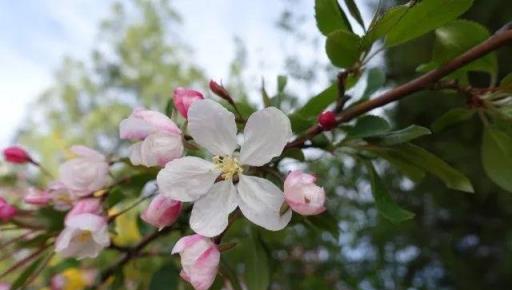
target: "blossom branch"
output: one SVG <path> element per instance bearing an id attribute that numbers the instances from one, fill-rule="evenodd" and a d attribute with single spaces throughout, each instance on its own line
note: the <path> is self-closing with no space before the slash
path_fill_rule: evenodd
<path id="1" fill-rule="evenodd" d="M 512 42 L 512 29 L 510 25 L 506 25 L 485 41 L 450 61 L 444 65 L 420 76 L 408 82 L 386 92 L 375 98 L 353 106 L 342 111 L 337 115 L 336 122 L 337 125 L 347 122 L 357 117 L 374 109 L 399 100 L 416 92 L 429 88 L 430 86 L 456 70 L 511 42 Z M 315 125 L 307 130 L 305 134 L 288 143 L 286 148 L 302 147 L 306 141 L 311 139 L 325 130 L 320 125 Z"/>

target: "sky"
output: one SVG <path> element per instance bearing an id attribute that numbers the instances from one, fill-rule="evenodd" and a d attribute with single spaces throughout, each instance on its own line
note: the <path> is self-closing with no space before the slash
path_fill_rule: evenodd
<path id="1" fill-rule="evenodd" d="M 65 56 L 86 60 L 94 44 L 99 22 L 108 15 L 112 0 L 91 1 L 87 0 L 26 0 L 20 1 L 0 0 L 0 148 L 7 146 L 12 142 L 14 134 L 40 93 L 51 85 L 53 74 Z M 233 40 L 236 35 L 246 43 L 249 57 L 248 76 L 273 80 L 282 72 L 282 62 L 288 46 L 285 42 L 283 32 L 277 30 L 275 24 L 286 1 L 268 0 L 249 1 L 231 0 L 193 1 L 187 0 L 171 1 L 184 20 L 180 33 L 184 41 L 193 49 L 195 61 L 211 79 L 221 79 L 227 76 L 229 63 L 234 57 L 235 48 Z M 305 22 L 306 34 L 317 33 L 313 15 L 313 0 L 293 1 L 296 11 L 304 11 L 306 16 Z M 312 52 L 304 51 L 306 55 Z"/>

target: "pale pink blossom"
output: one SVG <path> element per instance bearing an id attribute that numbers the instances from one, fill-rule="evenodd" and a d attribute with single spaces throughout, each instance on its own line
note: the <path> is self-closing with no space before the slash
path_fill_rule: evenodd
<path id="1" fill-rule="evenodd" d="M 202 93 L 198 91 L 191 89 L 183 88 L 179 87 L 174 90 L 173 95 L 174 104 L 179 113 L 185 118 L 187 118 L 189 108 L 194 102 L 200 100 L 205 99 Z"/>
<path id="2" fill-rule="evenodd" d="M 5 160 L 8 162 L 16 164 L 21 164 L 29 162 L 33 161 L 32 160 L 30 156 L 26 150 L 18 146 L 12 146 L 7 148 L 3 150 L 3 152 Z"/>
<path id="3" fill-rule="evenodd" d="M 151 134 L 161 132 L 172 134 L 181 134 L 181 131 L 171 119 L 165 115 L 159 112 L 140 108 L 136 108 L 128 118 L 120 122 L 120 138 L 130 140 L 142 140 Z"/>
<path id="4" fill-rule="evenodd" d="M 73 146 L 70 150 L 78 156 L 62 164 L 59 169 L 59 181 L 73 194 L 80 197 L 86 196 L 105 187 L 108 182 L 108 177 L 109 165 L 104 155 L 94 150 L 84 146 Z"/>
<path id="5" fill-rule="evenodd" d="M 16 214 L 17 213 L 17 209 L 6 201 L 4 198 L 0 197 L 0 218 L 3 222 L 7 222 L 11 220 Z"/>
<path id="6" fill-rule="evenodd" d="M 33 205 L 43 206 L 48 204 L 51 199 L 51 196 L 48 191 L 44 190 L 40 190 L 36 188 L 32 187 L 29 187 L 26 194 L 24 197 L 24 202 Z"/>
<path id="7" fill-rule="evenodd" d="M 7 283 L 0 283 L 0 290 L 9 290 L 11 289 L 11 285 Z"/>
<path id="8" fill-rule="evenodd" d="M 174 200 L 163 195 L 159 194 L 153 198 L 149 205 L 143 212 L 140 217 L 146 222 L 160 229 L 172 225 L 176 221 L 180 214 L 182 205 L 181 202 Z"/>
<path id="9" fill-rule="evenodd" d="M 324 189 L 315 184 L 316 177 L 310 174 L 304 173 L 298 170 L 289 173 L 284 183 L 284 192 L 286 201 L 291 208 L 296 212 L 302 215 L 314 215 L 322 213 L 325 209 L 324 205 L 325 201 L 325 194 Z"/>
<path id="10" fill-rule="evenodd" d="M 55 182 L 50 183 L 47 190 L 48 194 L 50 195 L 53 206 L 56 210 L 63 211 L 69 210 L 73 206 L 76 201 L 78 197 L 71 192 L 66 187 L 62 182 L 58 181 L 53 181 Z"/>
<path id="11" fill-rule="evenodd" d="M 85 198 L 76 202 L 72 209 L 68 212 L 66 216 L 66 220 L 72 217 L 73 216 L 85 213 L 89 213 L 97 215 L 101 215 L 103 211 L 101 200 L 98 198 Z"/>
<path id="12" fill-rule="evenodd" d="M 120 137 L 124 139 L 140 141 L 131 146 L 130 151 L 130 159 L 133 165 L 142 165 L 147 167 L 158 166 L 163 167 L 168 162 L 182 156 L 183 152 L 183 144 L 181 131 L 170 118 L 159 112 L 141 109 L 135 109 L 131 115 L 120 123 Z"/>
<path id="13" fill-rule="evenodd" d="M 217 274 L 220 257 L 220 253 L 215 243 L 209 239 L 197 234 L 196 235 L 186 236 L 180 239 L 175 245 L 172 251 L 172 254 L 179 253 L 181 257 L 181 263 L 182 269 L 180 276 L 191 284 L 195 290 L 207 290 L 213 283 Z"/>
<path id="14" fill-rule="evenodd" d="M 86 258 L 86 257 L 93 258 L 99 254 L 101 250 L 110 245 L 110 239 L 108 231 L 108 227 L 106 219 L 102 216 L 89 213 L 84 213 L 82 214 L 75 215 L 65 220 L 65 227 L 56 240 L 56 252 L 65 257 L 75 257 L 79 259 Z"/>
<path id="15" fill-rule="evenodd" d="M 276 108 L 269 107 L 254 113 L 249 117 L 243 133 L 244 141 L 240 148 L 240 152 L 236 151 L 239 147 L 237 135 L 237 127 L 234 114 L 215 101 L 205 99 L 193 103 L 188 112 L 188 132 L 197 144 L 206 149 L 213 155 L 211 161 L 191 156 L 176 159 L 168 163 L 158 174 L 157 181 L 160 192 L 170 198 L 184 202 L 194 202 L 189 225 L 197 233 L 207 237 L 219 235 L 227 227 L 229 216 L 238 206 L 244 216 L 252 222 L 268 230 L 277 231 L 283 229 L 291 219 L 291 210 L 282 213 L 281 208 L 284 202 L 284 194 L 279 188 L 267 179 L 244 174 L 247 167 L 257 167 L 267 164 L 275 157 L 280 155 L 292 134 L 290 121 L 284 113 Z"/>

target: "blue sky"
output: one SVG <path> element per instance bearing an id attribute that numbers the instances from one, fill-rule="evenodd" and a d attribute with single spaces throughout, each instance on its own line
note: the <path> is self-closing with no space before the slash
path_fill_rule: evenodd
<path id="1" fill-rule="evenodd" d="M 13 134 L 25 115 L 30 113 L 30 105 L 44 89 L 51 84 L 53 73 L 65 55 L 86 61 L 94 42 L 99 21 L 108 15 L 111 0 L 92 1 L 88 0 L 26 0 L 20 1 L 0 0 L 0 114 L 2 118 L 0 125 L 0 148 L 8 145 L 12 140 Z M 270 0 L 247 1 L 233 0 L 194 1 L 188 0 L 176 0 L 172 2 L 183 17 L 184 23 L 180 30 L 183 40 L 191 46 L 194 51 L 195 62 L 204 69 L 209 77 L 215 79 L 225 78 L 229 63 L 234 55 L 233 36 L 239 36 L 248 46 L 249 64 L 247 77 L 260 80 L 262 76 L 271 82 L 282 70 L 283 58 L 287 50 L 296 49 L 293 42 L 275 28 L 275 24 L 286 1 Z M 313 0 L 292 1 L 298 10 L 306 13 L 306 33 L 312 35 L 317 33 L 313 16 Z M 307 57 L 312 55 L 312 51 L 305 50 L 300 53 Z M 314 54 L 325 62 L 325 56 Z"/>

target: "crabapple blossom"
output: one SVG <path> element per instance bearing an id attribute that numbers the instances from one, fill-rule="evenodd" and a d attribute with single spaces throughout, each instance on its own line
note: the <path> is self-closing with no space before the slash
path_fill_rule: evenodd
<path id="1" fill-rule="evenodd" d="M 182 205 L 181 202 L 172 199 L 163 195 L 159 194 L 153 198 L 149 205 L 143 212 L 140 217 L 146 222 L 156 227 L 160 230 L 165 227 L 171 225 L 176 221 L 180 214 Z"/>
<path id="2" fill-rule="evenodd" d="M 65 227 L 56 240 L 56 252 L 65 257 L 76 257 L 80 259 L 88 257 L 93 258 L 97 256 L 101 250 L 110 245 L 110 239 L 108 231 L 108 227 L 106 219 L 102 216 L 89 213 L 84 213 L 80 214 L 74 215 L 65 220 Z"/>
<path id="3" fill-rule="evenodd" d="M 120 123 L 120 138 L 130 140 L 139 141 L 131 146 L 130 161 L 135 165 L 142 165 L 147 167 L 158 166 L 165 166 L 166 163 L 174 159 L 181 157 L 183 153 L 183 147 L 181 131 L 170 118 L 159 112 L 138 108 L 133 111 L 131 115 Z"/>
<path id="4" fill-rule="evenodd" d="M 62 182 L 58 181 L 53 181 L 55 182 L 50 183 L 48 187 L 47 191 L 51 198 L 53 206 L 56 210 L 62 211 L 69 210 L 73 205 L 78 197 L 68 190 Z"/>
<path id="5" fill-rule="evenodd" d="M 24 163 L 31 162 L 32 160 L 30 156 L 26 150 L 18 146 L 12 146 L 7 148 L 3 150 L 4 157 L 7 162 L 18 164 L 22 164 Z"/>
<path id="6" fill-rule="evenodd" d="M 286 201 L 291 208 L 296 212 L 302 215 L 314 215 L 322 213 L 325 209 L 324 205 L 325 201 L 325 194 L 324 189 L 315 184 L 316 177 L 310 174 L 304 173 L 298 170 L 289 173 L 284 183 L 284 193 Z"/>
<path id="7" fill-rule="evenodd" d="M 179 87 L 174 90 L 173 94 L 173 98 L 174 104 L 179 113 L 185 118 L 187 118 L 187 114 L 190 106 L 196 101 L 204 99 L 204 97 L 202 93 L 196 90 Z"/>
<path id="8" fill-rule="evenodd" d="M 7 283 L 0 283 L 0 290 L 9 290 L 11 289 L 11 285 Z"/>
<path id="9" fill-rule="evenodd" d="M 197 233 L 207 237 L 217 236 L 227 227 L 229 214 L 239 207 L 244 216 L 254 223 L 267 229 L 275 231 L 283 229 L 291 220 L 291 210 L 281 214 L 280 210 L 284 200 L 284 193 L 271 182 L 263 178 L 242 174 L 250 166 L 261 166 L 271 161 L 272 158 L 280 155 L 292 133 L 289 119 L 284 113 L 273 107 L 269 107 L 250 115 L 244 130 L 244 141 L 239 152 L 234 152 L 238 147 L 235 116 L 221 105 L 211 100 L 201 100 L 194 103 L 190 108 L 188 114 L 188 131 L 196 143 L 205 148 L 214 156 L 210 161 L 195 157 L 184 157 L 171 161 L 158 173 L 157 182 L 161 194 L 183 202 L 195 202 L 191 213 L 190 222 L 191 228 Z"/>
<path id="10" fill-rule="evenodd" d="M 24 197 L 24 202 L 29 204 L 43 206 L 48 204 L 51 199 L 51 196 L 48 191 L 44 190 L 40 190 L 36 188 L 32 187 L 28 188 L 27 193 Z"/>
<path id="11" fill-rule="evenodd" d="M 209 239 L 197 234 L 183 237 L 177 242 L 172 250 L 172 254 L 179 253 L 181 257 L 182 270 L 180 276 L 185 280 L 192 284 L 195 290 L 207 290 L 213 283 L 217 274 L 220 257 L 220 253 L 216 244 Z"/>
<path id="12" fill-rule="evenodd" d="M 72 146 L 70 150 L 78 156 L 62 164 L 59 169 L 59 181 L 73 194 L 80 197 L 86 196 L 106 186 L 108 178 L 109 165 L 104 155 L 94 150 L 87 147 L 78 145 L 79 146 Z"/>
<path id="13" fill-rule="evenodd" d="M 72 216 L 81 214 L 85 213 L 89 213 L 97 215 L 101 215 L 103 211 L 101 200 L 98 198 L 85 198 L 76 202 L 72 209 L 67 213 L 66 218 L 67 219 L 71 218 Z"/>
<path id="14" fill-rule="evenodd" d="M 3 222 L 7 222 L 9 221 L 16 215 L 17 209 L 6 201 L 4 198 L 0 197 L 0 218 Z"/>

